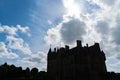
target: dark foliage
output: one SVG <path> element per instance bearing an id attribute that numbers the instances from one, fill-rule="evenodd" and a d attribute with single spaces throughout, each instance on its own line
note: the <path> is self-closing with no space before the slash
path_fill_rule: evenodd
<path id="1" fill-rule="evenodd" d="M 31 69 L 27 68 L 24 70 L 23 71 L 22 67 L 16 67 L 13 65 L 9 65 L 6 63 L 0 66 L 0 80 L 48 80 L 46 79 L 47 77 L 47 73 L 45 71 L 41 71 L 39 72 L 37 68 L 34 68 L 30 70 Z"/>

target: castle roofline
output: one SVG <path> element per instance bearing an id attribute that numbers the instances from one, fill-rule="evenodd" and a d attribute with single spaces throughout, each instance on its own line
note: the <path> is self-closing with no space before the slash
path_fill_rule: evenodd
<path id="1" fill-rule="evenodd" d="M 64 46 L 66 47 L 60 47 L 59 49 L 57 48 L 58 49 L 54 48 L 53 52 L 50 47 L 48 54 L 49 53 L 56 53 L 60 51 L 61 52 L 62 51 L 66 51 L 64 50 L 70 51 L 76 49 L 87 49 L 85 48 L 94 49 L 100 51 L 101 51 L 100 48 L 99 43 L 95 42 L 97 43 L 94 43 L 94 45 L 90 46 L 89 47 L 87 43 L 86 46 L 82 47 L 82 41 L 81 40 L 77 40 L 76 43 L 76 47 L 74 47 L 70 49 L 69 50 L 69 46 L 67 45 Z"/>

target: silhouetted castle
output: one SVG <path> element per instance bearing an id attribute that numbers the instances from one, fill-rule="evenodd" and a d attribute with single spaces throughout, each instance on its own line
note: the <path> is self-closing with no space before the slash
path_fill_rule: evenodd
<path id="1" fill-rule="evenodd" d="M 96 43 L 92 46 L 88 47 L 88 43 L 85 47 L 82 47 L 82 44 L 80 40 L 77 40 L 77 46 L 71 49 L 69 49 L 69 46 L 65 46 L 65 48 L 61 47 L 63 48 L 57 49 L 55 48 L 53 52 L 51 49 L 50 49 L 48 53 L 48 58 L 47 58 L 48 63 L 47 67 L 48 79 L 51 80 L 106 80 L 103 74 L 106 74 L 107 72 L 106 66 L 105 63 L 106 58 L 104 53 L 100 48 L 99 43 Z"/>

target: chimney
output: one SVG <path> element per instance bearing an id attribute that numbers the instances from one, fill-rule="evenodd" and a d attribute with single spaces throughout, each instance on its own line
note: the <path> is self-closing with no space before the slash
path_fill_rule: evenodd
<path id="1" fill-rule="evenodd" d="M 54 48 L 54 52 L 56 52 L 56 48 Z"/>
<path id="2" fill-rule="evenodd" d="M 68 50 L 69 50 L 69 46 L 67 45 L 65 45 L 65 49 Z"/>
<path id="3" fill-rule="evenodd" d="M 88 43 L 87 42 L 86 47 L 88 47 Z"/>
<path id="4" fill-rule="evenodd" d="M 96 50 L 100 51 L 100 48 L 99 43 L 95 43 L 94 45 L 96 49 Z"/>
<path id="5" fill-rule="evenodd" d="M 82 47 L 82 45 L 81 40 L 77 40 L 77 47 Z"/>

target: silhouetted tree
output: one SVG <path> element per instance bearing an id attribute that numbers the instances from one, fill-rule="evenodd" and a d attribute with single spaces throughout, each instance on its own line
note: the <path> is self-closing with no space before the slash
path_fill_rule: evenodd
<path id="1" fill-rule="evenodd" d="M 24 70 L 22 70 L 22 67 L 17 67 L 14 65 L 9 65 L 6 63 L 4 63 L 4 64 L 0 66 L 0 80 L 46 80 L 47 79 L 46 72 L 42 71 L 44 72 L 38 72 L 38 69 L 36 68 L 32 68 L 30 72 L 30 70 L 31 69 L 27 68 Z"/>
<path id="2" fill-rule="evenodd" d="M 25 71 L 25 76 L 26 78 L 30 78 L 30 69 L 27 67 Z"/>
<path id="3" fill-rule="evenodd" d="M 19 78 L 23 76 L 22 73 L 22 67 L 17 67 L 17 73 L 16 73 L 18 77 Z"/>
<path id="4" fill-rule="evenodd" d="M 38 74 L 38 69 L 36 68 L 32 68 L 31 72 L 32 78 L 36 78 Z"/>

